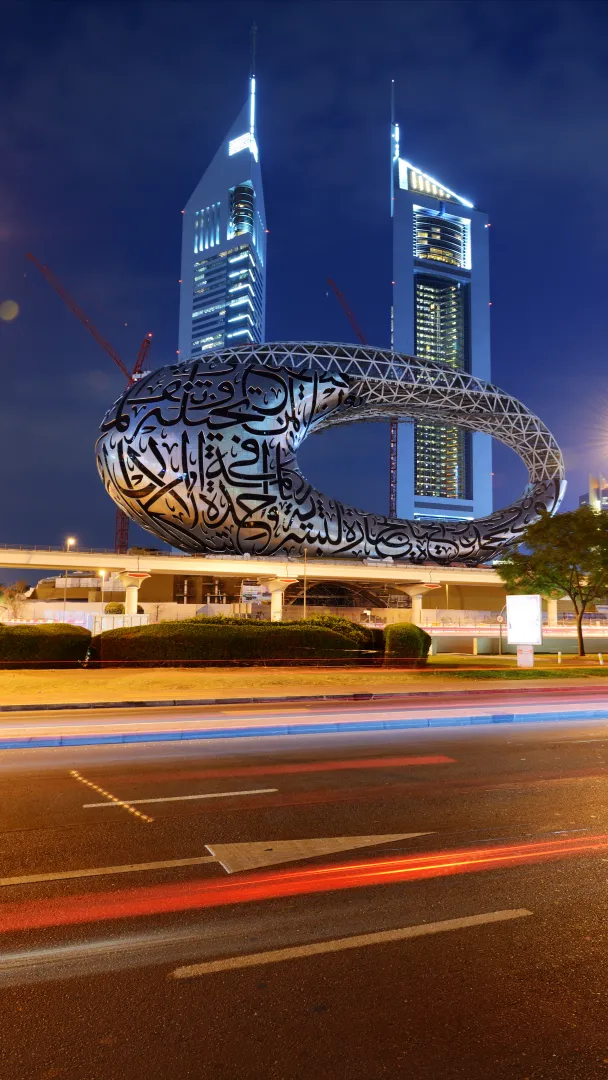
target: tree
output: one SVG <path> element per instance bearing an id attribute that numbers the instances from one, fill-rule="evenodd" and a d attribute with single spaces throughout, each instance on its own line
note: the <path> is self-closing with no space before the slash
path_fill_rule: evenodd
<path id="1" fill-rule="evenodd" d="M 20 580 L 9 586 L 0 584 L 0 606 L 7 610 L 12 620 L 18 620 L 22 612 L 26 599 L 26 594 L 29 587 L 27 582 Z"/>
<path id="2" fill-rule="evenodd" d="M 538 593 L 549 599 L 558 599 L 565 595 L 571 599 L 576 615 L 579 655 L 585 655 L 582 627 L 583 616 L 591 603 L 603 598 L 608 591 L 608 512 L 594 512 L 589 506 L 581 506 L 577 510 L 552 516 L 543 511 L 541 518 L 526 528 L 520 542 L 522 546 L 511 549 L 503 561 L 496 564 L 497 571 L 509 590 L 522 593 Z"/>

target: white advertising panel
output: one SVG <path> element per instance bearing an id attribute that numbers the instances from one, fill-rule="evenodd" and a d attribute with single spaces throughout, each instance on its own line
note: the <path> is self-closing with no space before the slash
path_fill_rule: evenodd
<path id="1" fill-rule="evenodd" d="M 513 595 L 506 598 L 507 632 L 507 640 L 509 644 L 518 645 L 542 645 L 542 600 L 540 595 Z"/>

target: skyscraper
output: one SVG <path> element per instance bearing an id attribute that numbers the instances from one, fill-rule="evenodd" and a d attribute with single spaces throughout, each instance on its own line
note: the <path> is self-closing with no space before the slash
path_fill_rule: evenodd
<path id="1" fill-rule="evenodd" d="M 223 347 L 249 342 L 258 343 L 264 340 L 265 324 L 265 277 L 266 225 L 256 126 L 256 80 L 252 73 L 249 86 L 249 98 L 186 205 L 183 218 L 179 334 L 180 359 L 202 356 Z"/>
<path id="2" fill-rule="evenodd" d="M 393 222 L 393 280 L 392 347 L 398 352 L 443 362 L 490 381 L 489 267 L 488 218 L 472 204 L 400 156 L 399 126 L 393 122 L 391 136 L 391 211 Z M 397 516 L 412 519 L 468 519 L 484 516 L 492 511 L 491 436 L 425 422 L 399 424 L 397 459 Z"/>

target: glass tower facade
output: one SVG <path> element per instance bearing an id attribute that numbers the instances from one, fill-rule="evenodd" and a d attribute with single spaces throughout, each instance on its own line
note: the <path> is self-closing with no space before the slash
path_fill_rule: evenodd
<path id="1" fill-rule="evenodd" d="M 441 362 L 490 380 L 488 219 L 463 198 L 400 157 L 398 125 L 393 124 L 391 142 L 391 211 L 393 219 L 394 286 L 392 321 L 394 350 Z M 472 519 L 492 512 L 490 436 L 437 424 L 416 421 L 399 424 L 397 459 L 397 516 L 413 519 Z"/>
<path id="2" fill-rule="evenodd" d="M 180 298 L 179 359 L 201 356 L 229 345 L 263 342 L 265 332 L 265 289 L 266 225 L 255 117 L 255 78 L 251 77 L 249 99 L 195 190 L 183 211 L 182 264 Z"/>
<path id="3" fill-rule="evenodd" d="M 449 281 L 420 271 L 414 274 L 415 354 L 425 359 L 440 360 L 457 369 L 469 370 L 470 327 L 469 322 L 469 283 Z M 472 498 L 470 470 L 471 435 L 459 429 L 425 423 L 415 423 L 414 439 L 415 459 L 414 496 L 467 500 Z"/>

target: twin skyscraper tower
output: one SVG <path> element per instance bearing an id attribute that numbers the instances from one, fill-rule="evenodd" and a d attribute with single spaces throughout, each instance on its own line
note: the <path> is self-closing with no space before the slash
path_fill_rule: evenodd
<path id="1" fill-rule="evenodd" d="M 489 249 L 487 217 L 469 202 L 400 156 L 399 125 L 391 124 L 391 212 L 393 228 L 393 302 L 391 314 L 391 347 L 397 352 L 443 362 L 490 381 Z M 251 75 L 248 100 L 185 207 L 183 225 L 179 337 L 180 359 L 203 357 L 222 348 L 265 341 L 266 241 L 267 235 L 256 121 L 256 78 Z M 425 422 L 399 423 L 397 470 L 397 517 L 424 521 L 469 519 L 487 516 L 492 511 L 491 436 Z"/>

